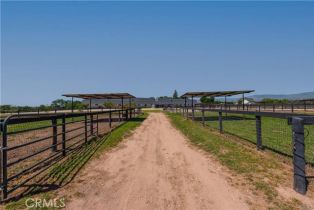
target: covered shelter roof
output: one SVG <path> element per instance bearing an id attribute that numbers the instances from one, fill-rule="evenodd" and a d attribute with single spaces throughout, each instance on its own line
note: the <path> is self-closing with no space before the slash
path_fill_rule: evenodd
<path id="1" fill-rule="evenodd" d="M 136 97 L 128 93 L 98 93 L 96 94 L 63 94 L 62 96 L 75 98 L 88 99 L 129 99 L 134 98 Z"/>
<path id="2" fill-rule="evenodd" d="M 239 91 L 218 91 L 200 92 L 187 92 L 181 96 L 181 98 L 194 97 L 200 97 L 204 96 L 209 97 L 215 97 L 232 96 L 242 94 L 254 92 L 254 90 L 241 90 Z"/>

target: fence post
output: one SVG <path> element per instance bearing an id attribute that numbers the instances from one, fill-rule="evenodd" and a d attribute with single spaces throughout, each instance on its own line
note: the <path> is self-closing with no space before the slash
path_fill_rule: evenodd
<path id="1" fill-rule="evenodd" d="M 195 118 L 195 109 L 196 108 L 192 107 L 192 119 L 194 122 Z"/>
<path id="2" fill-rule="evenodd" d="M 52 120 L 52 127 L 53 131 L 52 146 L 52 150 L 53 152 L 57 151 L 57 136 L 58 138 L 57 129 L 57 119 L 55 118 L 53 119 Z"/>
<path id="3" fill-rule="evenodd" d="M 109 112 L 109 126 L 111 129 L 112 125 L 112 114 L 113 113 Z"/>
<path id="4" fill-rule="evenodd" d="M 121 111 L 119 109 L 118 113 L 119 117 L 119 122 L 121 122 L 121 118 L 120 114 L 121 116 Z"/>
<path id="5" fill-rule="evenodd" d="M 257 143 L 256 145 L 258 150 L 259 150 L 263 149 L 262 138 L 262 129 L 261 116 L 256 116 L 256 137 Z"/>
<path id="6" fill-rule="evenodd" d="M 93 116 L 94 115 L 90 114 L 90 135 L 92 136 L 94 132 L 93 131 Z"/>
<path id="7" fill-rule="evenodd" d="M 205 121 L 204 110 L 202 108 L 202 123 L 204 127 L 205 125 Z"/>
<path id="8" fill-rule="evenodd" d="M 87 114 L 85 114 L 85 123 L 84 121 L 85 125 L 85 142 L 86 144 L 88 140 L 88 136 L 87 131 L 88 133 L 87 128 Z"/>
<path id="9" fill-rule="evenodd" d="M 291 111 L 294 112 L 294 104 L 291 104 Z"/>
<path id="10" fill-rule="evenodd" d="M 98 113 L 96 116 L 96 129 L 97 137 L 99 134 L 99 126 L 98 117 Z"/>
<path id="11" fill-rule="evenodd" d="M 127 122 L 128 118 L 128 110 L 126 110 L 126 115 L 125 113 L 126 119 L 125 119 Z"/>
<path id="12" fill-rule="evenodd" d="M 1 152 L 1 180 L 0 184 L 1 191 L 2 192 L 1 199 L 2 200 L 6 199 L 8 194 L 7 189 L 7 149 L 7 125 L 5 121 L 1 124 L 2 128 L 2 143 L 0 148 Z"/>
<path id="13" fill-rule="evenodd" d="M 186 118 L 188 119 L 189 108 L 187 106 L 186 111 Z"/>
<path id="14" fill-rule="evenodd" d="M 222 118 L 222 112 L 219 112 L 219 127 L 220 133 L 223 133 L 223 129 Z"/>
<path id="15" fill-rule="evenodd" d="M 294 176 L 294 190 L 298 192 L 298 193 L 305 194 L 307 190 L 307 183 L 305 171 L 305 164 L 306 166 L 305 158 L 305 154 L 304 133 L 304 128 L 303 121 L 301 118 L 293 117 L 292 120 L 293 141 L 293 156 Z"/>
<path id="16" fill-rule="evenodd" d="M 62 155 L 65 156 L 66 156 L 66 124 L 65 115 L 63 115 L 62 118 Z"/>

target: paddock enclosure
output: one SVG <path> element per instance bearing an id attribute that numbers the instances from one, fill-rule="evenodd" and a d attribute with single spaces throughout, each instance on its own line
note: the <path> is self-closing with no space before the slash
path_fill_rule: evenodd
<path id="1" fill-rule="evenodd" d="M 138 116 L 141 112 L 141 108 L 131 108 L 130 99 L 135 97 L 127 93 L 116 93 L 114 94 L 65 94 L 65 97 L 88 99 L 91 105 L 91 99 L 121 99 L 122 109 L 104 110 L 94 110 L 90 109 L 83 112 L 77 112 L 57 113 L 50 112 L 45 114 L 37 113 L 10 115 L 1 121 L 1 162 L 0 173 L 1 201 L 26 195 L 30 190 L 46 184 L 41 178 L 50 179 L 55 176 L 65 181 L 68 172 L 87 157 L 83 154 L 84 146 L 98 141 L 123 123 Z M 192 106 L 178 106 L 168 107 L 166 110 L 180 114 L 187 119 L 200 123 L 210 129 L 214 129 L 222 133 L 235 136 L 257 146 L 256 149 L 260 150 L 267 149 L 292 159 L 294 172 L 294 189 L 304 195 L 309 187 L 314 187 L 314 116 L 307 112 L 313 108 L 307 105 L 298 107 L 294 105 L 286 107 L 270 106 L 254 106 L 242 104 L 236 105 L 223 104 L 219 105 L 196 106 L 193 102 L 194 97 L 208 96 L 215 97 L 224 97 L 231 96 L 241 94 L 244 100 L 244 94 L 253 92 L 253 90 L 246 90 L 242 91 L 196 92 L 188 92 L 180 97 L 186 100 L 192 97 Z M 55 163 L 61 163 L 70 153 L 76 153 L 77 158 L 67 165 L 61 166 L 57 169 L 50 170 Z M 97 144 L 90 149 L 90 155 L 96 150 Z M 124 99 L 129 99 L 129 104 L 124 104 Z M 45 186 L 49 188 L 58 187 L 59 183 L 54 186 Z"/>
<path id="2" fill-rule="evenodd" d="M 84 145 L 92 141 L 96 141 L 101 138 L 126 121 L 137 116 L 140 112 L 140 110 L 132 108 L 130 109 L 105 111 L 101 112 L 80 113 L 27 115 L 12 115 L 8 117 L 2 122 L 1 137 L 1 183 L 2 199 L 6 199 L 27 192 L 28 188 L 34 186 L 41 175 L 45 174 L 51 166 L 65 158 L 69 154 L 78 150 Z"/>
<path id="3" fill-rule="evenodd" d="M 223 109 L 214 109 L 194 107 L 175 108 L 168 108 L 169 111 L 181 114 L 186 118 L 202 124 L 202 125 L 226 134 L 232 135 L 255 145 L 258 150 L 268 149 L 279 154 L 293 159 L 295 184 L 295 190 L 305 195 L 308 186 L 314 186 L 313 174 L 314 176 L 314 115 L 310 115 L 291 113 L 282 113 L 242 111 Z"/>

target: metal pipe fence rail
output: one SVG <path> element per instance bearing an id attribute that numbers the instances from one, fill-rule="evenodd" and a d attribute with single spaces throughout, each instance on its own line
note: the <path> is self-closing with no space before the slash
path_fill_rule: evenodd
<path id="1" fill-rule="evenodd" d="M 200 107 L 210 109 L 215 109 L 236 110 L 240 111 L 241 110 L 249 111 L 270 112 L 293 112 L 291 113 L 298 112 L 313 112 L 314 114 L 314 104 L 312 103 L 288 103 L 290 104 L 284 103 L 277 103 L 273 104 L 244 104 L 246 105 L 240 104 L 201 104 L 197 106 Z"/>
<path id="2" fill-rule="evenodd" d="M 28 185 L 31 180 L 42 174 L 55 163 L 59 161 L 78 148 L 88 143 L 93 139 L 98 139 L 109 132 L 123 122 L 135 117 L 140 113 L 140 109 L 131 108 L 133 109 L 116 110 L 99 112 L 81 113 L 57 114 L 23 115 L 12 115 L 6 118 L 1 124 L 1 139 L 0 150 L 1 158 L 0 177 L 1 201 L 8 199 L 11 195 L 16 194 L 19 189 Z"/>
<path id="3" fill-rule="evenodd" d="M 267 149 L 288 157 L 292 158 L 294 166 L 294 189 L 300 193 L 305 194 L 308 184 L 310 184 L 314 177 L 314 115 L 291 113 L 282 113 L 247 111 L 243 111 L 218 109 L 198 108 L 187 107 L 185 108 L 171 108 L 170 111 L 182 114 L 186 118 L 199 122 L 203 125 L 217 130 L 221 133 L 227 133 L 245 140 L 256 145 L 257 150 Z"/>
<path id="4" fill-rule="evenodd" d="M 32 108 L 32 109 L 25 111 L 27 110 L 23 110 L 17 109 L 8 111 L 6 110 L 0 110 L 0 121 L 2 121 L 7 117 L 11 115 L 22 115 L 29 114 L 27 115 L 34 114 L 32 115 L 38 114 L 36 115 L 45 114 L 59 114 L 76 113 L 80 113 L 87 112 L 85 113 L 94 112 L 98 112 L 109 111 L 120 110 L 118 109 L 98 108 L 90 108 L 78 109 L 74 109 L 54 108 L 45 109 L 39 108 Z"/>

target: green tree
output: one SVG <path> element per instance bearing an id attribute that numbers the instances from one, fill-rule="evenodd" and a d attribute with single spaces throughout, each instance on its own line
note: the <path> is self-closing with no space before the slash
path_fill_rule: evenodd
<path id="1" fill-rule="evenodd" d="M 174 90 L 173 97 L 175 99 L 177 99 L 178 98 L 178 94 L 177 90 Z"/>
<path id="2" fill-rule="evenodd" d="M 114 108 L 115 106 L 111 101 L 107 101 L 109 102 L 106 102 L 103 104 L 105 108 L 110 109 Z"/>
<path id="3" fill-rule="evenodd" d="M 201 102 L 207 104 L 211 104 L 215 103 L 215 98 L 213 97 L 202 96 L 200 100 Z"/>
<path id="4" fill-rule="evenodd" d="M 66 100 L 62 99 L 57 99 L 53 101 L 52 100 L 51 106 L 54 108 L 64 108 L 67 102 Z"/>

